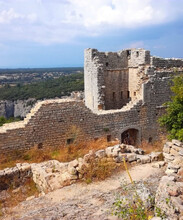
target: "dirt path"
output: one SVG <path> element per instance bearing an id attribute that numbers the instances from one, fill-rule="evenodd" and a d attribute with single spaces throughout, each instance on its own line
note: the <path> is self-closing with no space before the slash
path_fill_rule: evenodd
<path id="1" fill-rule="evenodd" d="M 79 183 L 68 186 L 51 192 L 44 196 L 24 202 L 19 205 L 12 210 L 11 216 L 5 218 L 3 219 L 10 220 L 17 219 L 21 220 L 34 219 L 38 220 L 44 219 L 55 220 L 62 219 L 66 220 L 75 219 L 107 219 L 116 219 L 115 217 L 111 217 L 109 213 L 108 213 L 113 202 L 114 202 L 115 194 L 118 191 L 121 184 L 126 179 L 129 183 L 129 178 L 126 173 L 123 171 L 109 178 L 104 181 L 99 182 L 95 182 L 88 185 L 84 183 Z M 147 181 L 151 182 L 153 187 L 157 188 L 155 187 L 158 185 L 159 179 L 163 174 L 163 169 L 153 168 L 151 164 L 146 164 L 140 165 L 131 168 L 130 173 L 134 181 Z"/>

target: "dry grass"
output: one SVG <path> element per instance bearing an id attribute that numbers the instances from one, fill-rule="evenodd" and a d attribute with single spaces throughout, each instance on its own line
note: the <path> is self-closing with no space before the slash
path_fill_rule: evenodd
<path id="1" fill-rule="evenodd" d="M 16 163 L 30 162 L 31 163 L 37 163 L 45 161 L 54 159 L 59 161 L 62 162 L 66 162 L 71 161 L 77 158 L 82 157 L 86 154 L 91 150 L 95 151 L 106 148 L 107 147 L 113 145 L 118 144 L 118 141 L 115 141 L 107 142 L 106 138 L 99 138 L 101 139 L 90 141 L 82 142 L 78 143 L 76 142 L 72 144 L 55 148 L 56 147 L 45 147 L 41 149 L 36 148 L 38 147 L 33 147 L 33 148 L 24 153 L 15 151 L 13 157 L 7 157 L 1 158 L 0 163 L 0 169 L 3 169 L 8 167 L 12 167 L 16 165 Z"/>
<path id="2" fill-rule="evenodd" d="M 113 175 L 123 170 L 124 172 L 125 168 L 123 163 L 117 163 L 112 159 L 114 158 L 105 158 L 97 159 L 93 157 L 94 158 L 90 158 L 89 164 L 85 167 L 82 169 L 83 180 L 88 184 L 94 181 L 99 181 L 104 180 L 112 175 Z M 128 162 L 128 164 L 129 169 L 132 165 L 131 166 Z"/>
<path id="3" fill-rule="evenodd" d="M 27 182 L 23 185 L 16 189 L 14 189 L 10 187 L 6 192 L 7 196 L 8 195 L 6 199 L 0 199 L 0 217 L 4 215 L 8 208 L 10 208 L 14 207 L 27 198 L 31 196 L 38 196 L 39 193 L 37 188 L 36 185 L 32 179 L 28 179 Z M 3 210 L 4 209 L 6 210 Z"/>
<path id="4" fill-rule="evenodd" d="M 118 169 L 116 168 L 122 167 L 121 164 L 116 164 L 113 160 L 112 158 L 105 158 L 101 159 L 97 159 L 99 160 L 94 159 L 90 161 L 89 165 L 83 169 L 83 178 L 85 182 L 89 184 L 90 183 L 94 181 L 103 180 L 104 180 L 108 177 L 111 176 L 112 173 Z"/>
<path id="5" fill-rule="evenodd" d="M 166 141 L 167 141 L 166 136 L 163 135 L 159 137 L 159 140 L 152 142 L 142 141 L 142 142 L 138 147 L 144 150 L 146 155 L 147 154 L 148 154 L 154 151 L 155 152 L 161 152 L 163 151 L 163 147 Z"/>

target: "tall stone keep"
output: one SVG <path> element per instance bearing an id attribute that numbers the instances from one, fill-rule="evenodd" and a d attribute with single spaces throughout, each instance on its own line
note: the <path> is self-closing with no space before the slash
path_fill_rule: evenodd
<path id="1" fill-rule="evenodd" d="M 130 101 L 137 98 L 141 93 L 141 86 L 142 72 L 139 71 L 139 67 L 145 67 L 150 66 L 150 52 L 146 50 L 142 49 L 130 49 L 124 50 L 117 52 L 100 52 L 95 49 L 85 49 L 85 61 L 84 65 L 85 77 L 85 102 L 86 106 L 92 110 L 99 110 L 120 109 Z"/>

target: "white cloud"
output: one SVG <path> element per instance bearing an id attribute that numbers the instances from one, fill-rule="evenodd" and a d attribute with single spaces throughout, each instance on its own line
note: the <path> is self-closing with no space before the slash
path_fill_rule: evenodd
<path id="1" fill-rule="evenodd" d="M 0 16 L 0 23 L 10 23 L 11 21 L 19 18 L 23 18 L 23 16 L 17 13 L 16 14 L 13 8 L 9 8 L 11 9 L 1 11 Z"/>
<path id="2" fill-rule="evenodd" d="M 13 40 L 27 40 L 42 43 L 66 42 L 71 40 L 78 36 L 92 36 L 110 33 L 115 29 L 133 28 L 164 23 L 174 20 L 178 17 L 182 16 L 183 8 L 183 0 L 176 0 L 176 5 L 174 0 L 163 0 L 159 1 L 155 0 L 0 0 L 0 22 L 1 34 L 0 39 L 1 41 L 6 39 Z"/>

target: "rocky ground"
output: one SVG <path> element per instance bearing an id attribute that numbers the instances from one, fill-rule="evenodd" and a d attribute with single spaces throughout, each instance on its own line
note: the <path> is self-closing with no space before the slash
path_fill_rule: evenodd
<path id="1" fill-rule="evenodd" d="M 129 179 L 125 171 L 121 171 L 121 172 L 112 176 L 104 181 L 98 182 L 94 182 L 90 184 L 82 183 L 78 183 L 58 189 L 54 191 L 42 196 L 38 198 L 33 198 L 27 201 L 23 202 L 16 207 L 10 210 L 8 215 L 3 217 L 3 220 L 24 220 L 33 219 L 39 220 L 43 219 L 48 220 L 59 220 L 57 219 L 70 220 L 75 219 L 82 220 L 86 219 L 90 220 L 103 220 L 107 220 L 118 219 L 111 215 L 111 208 L 114 201 L 116 195 L 120 193 L 120 188 L 121 184 L 125 181 L 125 178 L 129 183 Z M 130 169 L 130 172 L 134 181 L 145 181 L 148 187 L 154 194 L 157 189 L 159 182 L 161 178 L 164 174 L 164 168 L 155 168 L 154 166 L 157 162 L 152 163 L 144 164 L 135 166 Z"/>

